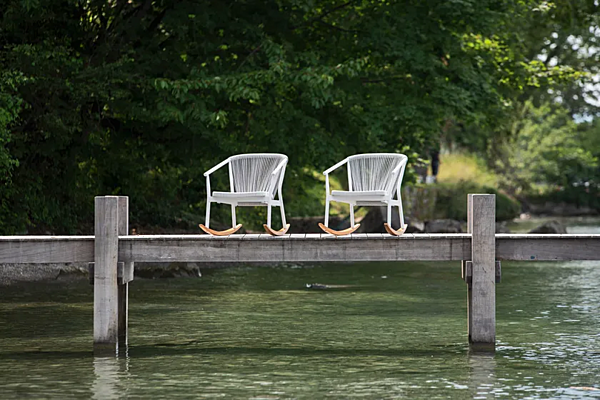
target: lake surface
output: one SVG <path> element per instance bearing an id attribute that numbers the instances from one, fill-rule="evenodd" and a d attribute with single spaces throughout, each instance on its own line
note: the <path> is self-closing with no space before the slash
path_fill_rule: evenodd
<path id="1" fill-rule="evenodd" d="M 495 354 L 471 354 L 467 347 L 466 288 L 460 277 L 460 263 L 385 263 L 271 267 L 245 267 L 204 271 L 201 279 L 137 280 L 130 285 L 130 346 L 120 358 L 96 358 L 92 356 L 93 289 L 86 281 L 27 284 L 0 289 L 0 399 L 27 398 L 80 399 L 235 398 L 253 399 L 384 398 L 433 399 L 502 398 L 539 399 L 600 398 L 600 262 L 549 263 L 545 262 L 503 263 L 503 280 L 497 287 L 497 350 Z M 600 225 L 575 223 L 568 230 L 574 233 L 600 233 Z M 307 282 L 350 286 L 326 290 L 306 289 Z"/>

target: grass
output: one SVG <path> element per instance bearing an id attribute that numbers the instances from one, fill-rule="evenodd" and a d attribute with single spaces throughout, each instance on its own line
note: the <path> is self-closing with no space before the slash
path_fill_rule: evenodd
<path id="1" fill-rule="evenodd" d="M 439 183 L 456 184 L 461 182 L 466 182 L 488 187 L 498 188 L 498 177 L 486 167 L 484 161 L 473 155 L 458 153 L 453 154 L 443 154 L 440 156 L 441 162 L 437 178 Z"/>
<path id="2" fill-rule="evenodd" d="M 483 161 L 476 156 L 462 153 L 441 154 L 441 163 L 438 175 L 437 196 L 435 208 L 435 214 L 440 218 L 449 218 L 463 221 L 467 219 L 466 210 L 467 194 L 472 193 L 485 193 L 496 194 L 496 216 L 498 221 L 514 219 L 520 212 L 521 207 L 519 202 L 498 190 L 499 182 L 499 177 L 487 167 Z"/>

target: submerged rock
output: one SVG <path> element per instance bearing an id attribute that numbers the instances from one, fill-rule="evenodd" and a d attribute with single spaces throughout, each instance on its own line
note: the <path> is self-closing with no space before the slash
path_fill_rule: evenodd
<path id="1" fill-rule="evenodd" d="M 309 289 L 323 290 L 328 289 L 335 289 L 350 288 L 355 286 L 353 285 L 329 285 L 317 283 L 309 283 L 311 284 L 306 284 L 306 288 Z"/>
<path id="2" fill-rule="evenodd" d="M 566 234 L 567 232 L 565 227 L 559 221 L 553 220 L 545 223 L 530 231 L 529 233 L 550 234 Z"/>
<path id="3" fill-rule="evenodd" d="M 496 223 L 496 227 L 495 229 L 496 233 L 511 233 L 511 230 L 506 226 L 506 222 L 498 222 Z"/>

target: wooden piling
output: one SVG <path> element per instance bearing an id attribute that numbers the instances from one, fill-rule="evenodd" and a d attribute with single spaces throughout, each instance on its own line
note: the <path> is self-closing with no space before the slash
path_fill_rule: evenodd
<path id="1" fill-rule="evenodd" d="M 476 350 L 494 350 L 495 346 L 495 285 L 496 277 L 495 242 L 495 195 L 481 194 L 469 194 L 468 199 L 468 230 L 472 235 L 471 257 L 472 265 L 472 274 L 471 283 L 468 287 L 468 333 L 470 346 Z"/>
<path id="2" fill-rule="evenodd" d="M 95 234 L 94 257 L 94 353 L 102 355 L 116 354 L 118 347 L 118 292 L 117 277 L 119 213 L 119 196 L 97 196 L 95 200 Z"/>

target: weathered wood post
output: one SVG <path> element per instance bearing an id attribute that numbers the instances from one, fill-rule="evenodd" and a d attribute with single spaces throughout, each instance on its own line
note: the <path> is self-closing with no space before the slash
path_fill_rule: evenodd
<path id="1" fill-rule="evenodd" d="M 128 283 L 133 280 L 134 266 L 133 262 L 118 263 L 117 281 L 118 283 L 118 342 L 120 346 L 127 346 L 128 324 Z M 128 196 L 118 196 L 118 236 L 126 236 L 129 232 L 129 226 Z"/>
<path id="2" fill-rule="evenodd" d="M 495 291 L 496 273 L 495 250 L 495 195 L 483 194 L 468 194 L 468 232 L 472 234 L 472 245 L 470 270 L 468 275 L 472 275 L 468 284 L 468 332 L 469 342 L 473 350 L 495 350 Z M 465 268 L 467 263 L 463 263 Z"/>
<path id="3" fill-rule="evenodd" d="M 94 288 L 94 354 L 116 354 L 118 349 L 118 293 L 117 276 L 119 218 L 119 196 L 96 196 L 95 201 L 95 223 Z"/>

